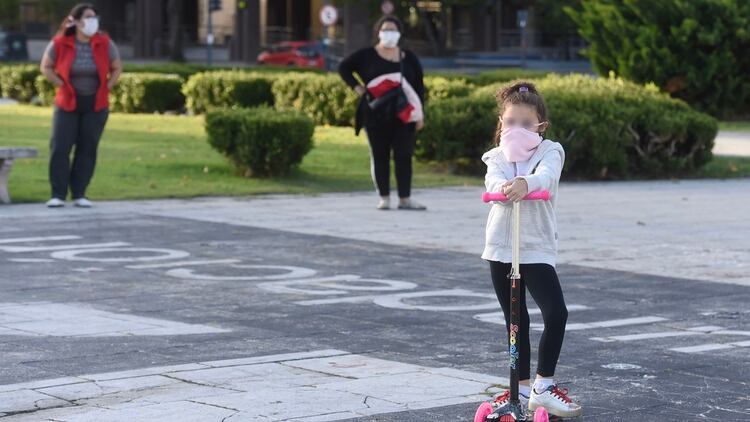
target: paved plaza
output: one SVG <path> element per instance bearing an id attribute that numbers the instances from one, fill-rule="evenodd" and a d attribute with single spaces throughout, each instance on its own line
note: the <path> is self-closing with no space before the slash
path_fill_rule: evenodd
<path id="1" fill-rule="evenodd" d="M 431 207 L 427 212 L 375 211 L 373 193 L 97 203 L 97 208 L 49 210 L 36 203 L 1 208 L 0 247 L 2 298 L 0 302 L 0 419 L 10 421 L 468 421 L 477 405 L 507 384 L 502 318 L 491 289 L 487 265 L 480 258 L 487 207 L 479 201 L 481 186 L 416 191 L 415 196 Z M 750 295 L 749 180 L 562 184 L 559 196 L 561 237 L 560 274 L 570 314 L 564 347 L 556 377 L 584 406 L 585 421 L 668 420 L 740 421 L 750 419 Z M 537 308 L 531 308 L 533 359 L 542 321 Z"/>

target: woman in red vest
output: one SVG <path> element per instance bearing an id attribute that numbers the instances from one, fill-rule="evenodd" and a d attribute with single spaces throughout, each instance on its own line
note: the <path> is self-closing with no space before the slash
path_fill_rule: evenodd
<path id="1" fill-rule="evenodd" d="M 69 16 L 63 21 L 57 34 L 49 44 L 42 58 L 41 72 L 57 87 L 52 129 L 49 174 L 52 193 L 51 198 L 47 203 L 47 207 L 63 207 L 69 189 L 75 206 L 90 208 L 92 204 L 86 197 L 85 193 L 94 172 L 99 142 L 108 117 L 109 92 L 118 80 L 122 66 L 117 48 L 107 35 L 99 30 L 99 18 L 93 4 L 79 4 L 72 9 Z M 70 154 L 75 144 L 75 151 L 71 167 Z"/>

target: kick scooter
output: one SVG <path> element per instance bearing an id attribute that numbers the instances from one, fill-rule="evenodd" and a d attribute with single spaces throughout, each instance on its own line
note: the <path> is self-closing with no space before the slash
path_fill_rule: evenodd
<path id="1" fill-rule="evenodd" d="M 517 367 L 518 351 L 519 347 L 516 343 L 519 329 L 520 319 L 520 213 L 521 202 L 514 202 L 512 211 L 513 219 L 512 252 L 512 262 L 511 271 L 508 277 L 511 281 L 510 325 L 509 330 L 510 380 L 510 399 L 504 406 L 495 406 L 487 402 L 482 403 L 475 413 L 474 422 L 508 422 L 527 421 L 527 411 L 518 399 L 519 381 L 519 375 Z M 507 195 L 497 192 L 485 192 L 482 199 L 485 203 L 493 201 L 507 202 Z M 522 200 L 549 200 L 550 196 L 549 191 L 535 191 L 525 196 Z M 549 417 L 545 408 L 541 407 L 536 410 L 533 418 L 533 422 L 549 422 Z"/>

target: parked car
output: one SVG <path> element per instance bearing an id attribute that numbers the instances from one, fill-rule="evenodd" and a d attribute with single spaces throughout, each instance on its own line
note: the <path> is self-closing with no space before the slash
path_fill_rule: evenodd
<path id="1" fill-rule="evenodd" d="M 23 61 L 28 60 L 28 52 L 27 48 L 26 37 L 24 34 L 16 32 L 7 32 L 0 28 L 0 61 Z"/>
<path id="2" fill-rule="evenodd" d="M 308 67 L 323 69 L 325 68 L 325 60 L 319 43 L 307 41 L 287 41 L 274 44 L 260 53 L 257 60 L 258 64 L 265 65 L 287 66 Z"/>

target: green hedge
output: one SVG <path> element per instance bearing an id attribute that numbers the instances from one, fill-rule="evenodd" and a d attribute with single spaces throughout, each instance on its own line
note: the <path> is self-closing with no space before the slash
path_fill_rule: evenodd
<path id="1" fill-rule="evenodd" d="M 534 81 L 547 103 L 551 125 L 546 136 L 562 143 L 566 151 L 565 175 L 570 177 L 592 179 L 641 178 L 690 175 L 712 159 L 711 151 L 718 126 L 716 119 L 692 109 L 685 103 L 658 92 L 655 86 L 646 87 L 616 78 L 596 78 L 583 75 L 551 76 Z M 491 147 L 497 118 L 494 94 L 503 85 L 495 85 L 477 89 L 470 99 L 449 99 L 428 105 L 429 120 L 424 131 L 419 133 L 418 157 L 430 160 L 468 160 L 474 168 L 482 168 L 480 146 Z M 471 118 L 485 119 L 482 123 L 471 121 Z"/>
<path id="2" fill-rule="evenodd" d="M 286 174 L 292 167 L 300 163 L 313 146 L 314 123 L 309 117 L 296 111 L 280 111 L 265 107 L 244 109 L 214 109 L 206 114 L 206 129 L 209 143 L 218 151 L 228 157 L 240 172 L 247 176 L 273 176 Z"/>
<path id="3" fill-rule="evenodd" d="M 590 43 L 586 53 L 599 74 L 607 76 L 611 71 L 627 79 L 642 83 L 654 82 L 660 88 L 700 109 L 718 116 L 740 116 L 750 112 L 750 7 L 750 2 L 745 0 L 592 0 L 580 2 L 581 11 L 566 9 L 579 26 L 579 33 Z"/>
<path id="4" fill-rule="evenodd" d="M 273 85 L 274 102 L 277 108 L 292 108 L 303 112 L 312 117 L 316 124 L 323 124 L 343 126 L 353 125 L 356 108 L 359 98 L 357 94 L 341 81 L 339 76 L 335 74 L 320 75 L 316 74 L 310 74 L 288 73 L 277 77 Z M 475 87 L 462 80 L 436 76 L 427 76 L 424 81 L 428 99 L 441 99 L 468 96 Z"/>
<path id="5" fill-rule="evenodd" d="M 56 89 L 54 85 L 43 75 L 39 74 L 36 78 L 34 83 L 36 94 L 41 104 L 47 106 L 54 104 L 54 100 L 56 93 Z"/>
<path id="6" fill-rule="evenodd" d="M 22 64 L 20 65 L 12 65 L 0 66 L 0 92 L 0 96 L 14 99 L 20 102 L 30 102 L 36 94 L 35 82 L 37 77 L 40 73 L 39 67 L 35 65 L 30 65 Z"/>
<path id="7" fill-rule="evenodd" d="M 467 82 L 477 86 L 484 86 L 497 83 L 510 82 L 508 81 L 519 79 L 535 79 L 542 78 L 555 72 L 520 68 L 501 68 L 482 72 L 475 75 L 469 76 L 466 79 Z"/>
<path id="8" fill-rule="evenodd" d="M 114 88 L 110 93 L 110 110 L 115 112 L 136 113 L 147 113 L 171 111 L 175 111 L 183 109 L 185 101 L 183 94 L 181 93 L 182 79 L 176 75 L 145 73 L 123 73 Z M 40 102 L 45 105 L 50 105 L 54 103 L 56 88 L 42 74 L 36 78 L 35 86 Z"/>
<path id="9" fill-rule="evenodd" d="M 332 74 L 321 75 L 288 73 L 277 78 L 273 85 L 273 92 L 276 108 L 291 108 L 303 112 L 311 117 L 316 124 L 323 124 L 344 126 L 353 125 L 356 108 L 359 96 L 345 84 L 338 75 Z"/>
<path id="10" fill-rule="evenodd" d="M 274 96 L 271 89 L 273 81 L 276 77 L 269 74 L 237 71 L 213 71 L 198 73 L 190 77 L 182 88 L 182 92 L 185 96 L 187 109 L 194 113 L 202 113 L 211 108 L 220 107 L 255 107 L 263 105 L 274 105 Z"/>
<path id="11" fill-rule="evenodd" d="M 427 102 L 425 125 L 422 131 L 418 132 L 418 140 L 415 152 L 417 158 L 424 160 L 446 162 L 459 167 L 454 170 L 461 172 L 477 173 L 482 170 L 475 161 L 486 151 L 490 149 L 497 119 L 495 100 L 491 96 L 473 97 L 451 98 Z"/>
<path id="12" fill-rule="evenodd" d="M 236 71 L 262 73 L 277 74 L 291 71 L 289 67 L 273 66 L 244 66 L 240 67 L 234 66 L 209 66 L 204 64 L 165 62 L 167 63 L 149 64 L 138 64 L 124 63 L 124 71 L 132 73 L 152 73 L 175 74 L 186 80 L 192 75 L 203 72 L 224 71 Z M 293 68 L 295 72 L 301 72 L 318 73 L 322 72 L 321 70 L 309 68 Z"/>
<path id="13" fill-rule="evenodd" d="M 120 79 L 110 93 L 110 106 L 112 111 L 130 113 L 149 112 L 163 112 L 169 110 L 180 110 L 184 107 L 185 99 L 181 91 L 183 80 L 177 75 L 150 73 L 123 73 Z"/>
<path id="14" fill-rule="evenodd" d="M 458 78 L 449 78 L 441 76 L 425 76 L 424 80 L 427 100 L 437 100 L 442 99 L 468 96 L 475 88 L 472 84 L 467 83 L 466 80 Z"/>

